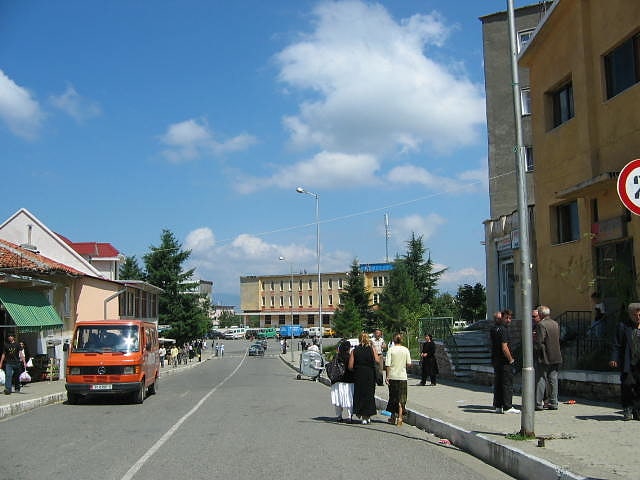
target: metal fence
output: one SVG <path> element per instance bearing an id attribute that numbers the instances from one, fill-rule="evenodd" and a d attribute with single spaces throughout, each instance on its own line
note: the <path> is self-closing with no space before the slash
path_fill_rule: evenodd
<path id="1" fill-rule="evenodd" d="M 593 328 L 592 312 L 586 311 L 565 311 L 556 320 L 560 326 L 563 361 L 562 369 L 579 369 L 604 371 L 608 369 L 608 358 L 618 316 L 613 314 L 604 318 L 601 328 Z"/>

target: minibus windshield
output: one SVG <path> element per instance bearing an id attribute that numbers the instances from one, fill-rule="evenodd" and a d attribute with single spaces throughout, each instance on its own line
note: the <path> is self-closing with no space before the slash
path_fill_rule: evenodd
<path id="1" fill-rule="evenodd" d="M 102 325 L 88 325 L 86 326 L 78 326 L 73 341 L 73 350 L 77 352 L 93 353 L 112 352 L 119 352 L 123 353 L 138 352 L 140 348 L 138 334 L 137 326 Z"/>

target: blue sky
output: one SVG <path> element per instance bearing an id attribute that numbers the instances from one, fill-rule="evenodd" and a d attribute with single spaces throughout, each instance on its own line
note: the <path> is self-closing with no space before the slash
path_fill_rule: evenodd
<path id="1" fill-rule="evenodd" d="M 455 292 L 459 284 L 484 282 L 483 220 L 488 219 L 487 152 L 480 16 L 506 9 L 506 0 L 399 0 L 378 2 L 281 0 L 224 2 L 199 0 L 109 1 L 66 0 L 59 2 L 41 1 L 0 1 L 0 140 L 4 178 L 0 218 L 5 219 L 24 206 L 53 230 L 77 242 L 109 242 L 126 255 L 141 257 L 159 242 L 163 228 L 171 230 L 186 249 L 192 249 L 191 263 L 199 278 L 214 281 L 214 301 L 239 295 L 239 275 L 289 273 L 289 264 L 278 260 L 283 255 L 295 271 L 316 271 L 315 199 L 295 192 L 298 185 L 319 195 L 322 271 L 346 271 L 355 257 L 363 264 L 386 260 L 384 217 L 388 213 L 391 236 L 388 241 L 389 257 L 404 253 L 412 232 L 422 236 L 435 264 L 447 269 L 439 289 Z"/>

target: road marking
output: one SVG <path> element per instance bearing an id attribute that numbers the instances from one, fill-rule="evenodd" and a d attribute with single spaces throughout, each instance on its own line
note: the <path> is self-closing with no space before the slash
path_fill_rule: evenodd
<path id="1" fill-rule="evenodd" d="M 132 480 L 136 474 L 147 462 L 170 438 L 187 419 L 194 414 L 215 391 L 222 386 L 239 370 L 246 358 L 246 354 L 238 365 L 228 376 L 212 389 L 187 413 L 181 418 L 144 454 L 125 474 L 121 480 Z"/>

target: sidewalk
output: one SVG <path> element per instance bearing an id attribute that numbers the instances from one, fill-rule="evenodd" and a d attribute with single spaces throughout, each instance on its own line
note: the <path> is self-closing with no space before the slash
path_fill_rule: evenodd
<path id="1" fill-rule="evenodd" d="M 566 479 L 621 479 L 640 478 L 640 461 L 635 440 L 640 437 L 640 421 L 622 421 L 621 408 L 615 404 L 594 402 L 574 397 L 575 404 L 568 404 L 569 398 L 560 397 L 561 405 L 557 411 L 535 412 L 534 425 L 537 438 L 530 440 L 514 440 L 506 438 L 507 434 L 519 433 L 521 426 L 521 415 L 495 414 L 492 407 L 492 387 L 443 380 L 438 386 L 419 386 L 417 377 L 410 377 L 408 383 L 407 424 L 415 426 L 450 442 L 454 446 L 519 479 L 553 480 Z M 387 387 L 376 387 L 377 403 L 380 411 L 386 407 Z M 298 371 L 300 352 L 296 352 L 295 362 L 292 366 L 290 355 L 281 355 L 282 360 Z M 514 395 L 514 405 L 520 406 L 522 397 Z M 374 421 L 386 421 L 387 417 L 377 416 Z M 545 446 L 537 446 L 542 438 Z M 326 376 L 320 380 L 328 385 Z"/>
<path id="2" fill-rule="evenodd" d="M 64 379 L 52 381 L 40 381 L 27 384 L 23 387 L 19 393 L 14 392 L 10 395 L 3 395 L 0 391 L 0 420 L 4 419 L 11 416 L 21 414 L 38 407 L 51 404 L 66 402 L 66 396 L 65 383 Z M 215 353 L 210 348 L 202 352 L 202 362 L 198 361 L 197 357 L 191 360 L 188 364 L 175 367 L 166 366 L 160 370 L 160 381 L 167 376 L 177 373 L 186 369 L 200 365 L 214 357 Z"/>

